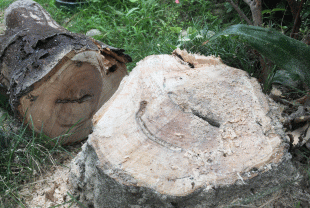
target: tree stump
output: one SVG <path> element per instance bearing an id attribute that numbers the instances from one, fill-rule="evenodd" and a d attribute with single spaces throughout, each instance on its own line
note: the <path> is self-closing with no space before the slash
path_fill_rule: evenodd
<path id="1" fill-rule="evenodd" d="M 291 162 L 287 140 L 278 119 L 280 115 L 277 105 L 264 95 L 256 79 L 249 77 L 246 72 L 224 65 L 219 58 L 188 54 L 184 51 L 176 50 L 172 55 L 158 55 L 150 56 L 139 62 L 128 77 L 124 78 L 119 88 L 113 96 L 93 117 L 94 129 L 79 154 L 71 164 L 70 182 L 82 203 L 90 207 L 218 207 L 230 204 L 238 199 L 242 200 L 256 193 L 268 193 L 276 187 L 291 181 L 298 174 Z"/>
<path id="2" fill-rule="evenodd" d="M 126 63 L 132 61 L 128 55 L 123 54 L 124 50 L 112 47 L 81 34 L 74 34 L 57 24 L 41 6 L 32 0 L 19 0 L 10 5 L 5 12 L 6 31 L 4 35 L 0 37 L 0 59 L 1 83 L 9 92 L 10 105 L 18 118 L 26 123 L 37 132 L 42 132 L 52 138 L 64 135 L 62 142 L 67 144 L 85 139 L 92 129 L 91 119 L 95 112 L 111 97 L 118 87 L 121 80 L 127 74 Z"/>

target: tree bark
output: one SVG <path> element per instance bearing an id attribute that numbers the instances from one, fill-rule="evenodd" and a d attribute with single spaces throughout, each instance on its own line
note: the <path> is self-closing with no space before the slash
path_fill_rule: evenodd
<path id="1" fill-rule="evenodd" d="M 5 20 L 7 28 L 4 35 L 0 37 L 0 58 L 1 84 L 8 88 L 10 104 L 16 116 L 30 126 L 36 132 L 42 132 L 51 138 L 61 137 L 64 144 L 80 141 L 86 137 L 91 131 L 91 119 L 95 112 L 111 97 L 118 87 L 120 82 L 127 72 L 125 63 L 130 62 L 131 58 L 127 55 L 123 54 L 124 50 L 112 47 L 80 34 L 74 34 L 57 24 L 45 10 L 38 4 L 31 0 L 21 0 L 13 3 L 5 12 Z"/>
<path id="2" fill-rule="evenodd" d="M 244 0 L 244 2 L 248 4 L 251 10 L 252 14 L 252 15 L 254 26 L 261 26 L 263 22 L 262 15 L 262 4 L 261 0 Z"/>
<path id="3" fill-rule="evenodd" d="M 246 72 L 224 65 L 219 58 L 189 55 L 184 51 L 176 50 L 173 56 L 166 55 L 150 56 L 139 62 L 128 77 L 124 79 L 116 93 L 94 116 L 94 130 L 78 155 L 72 163 L 70 181 L 81 202 L 87 207 L 184 207 L 188 208 L 201 207 L 222 207 L 231 205 L 235 200 L 235 205 L 256 193 L 265 193 L 281 184 L 291 181 L 298 173 L 289 160 L 288 145 L 281 125 L 277 119 L 280 115 L 275 104 L 267 99 L 256 80 L 248 76 Z"/>
<path id="4" fill-rule="evenodd" d="M 294 25 L 292 31 L 290 35 L 291 38 L 297 39 L 298 37 L 299 29 L 301 25 L 301 20 L 300 13 L 302 9 L 303 5 L 306 2 L 303 0 L 301 0 L 298 6 L 298 2 L 294 0 L 288 0 L 289 5 L 294 18 Z"/>

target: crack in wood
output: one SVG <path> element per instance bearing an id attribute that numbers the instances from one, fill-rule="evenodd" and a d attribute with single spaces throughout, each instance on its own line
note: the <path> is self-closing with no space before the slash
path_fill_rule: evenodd
<path id="1" fill-rule="evenodd" d="M 192 108 L 190 108 L 192 114 L 200 118 L 208 123 L 212 126 L 219 128 L 220 128 L 220 123 L 214 119 L 203 115 L 198 111 Z M 182 112 L 183 111 L 185 113 L 191 113 L 189 112 L 185 112 L 185 111 L 184 107 L 179 105 L 175 100 L 174 102 L 174 98 L 170 96 L 172 95 L 176 96 L 180 96 L 179 95 L 175 93 L 170 91 L 169 93 L 168 91 L 168 96 L 174 105 L 178 106 Z"/>
<path id="2" fill-rule="evenodd" d="M 191 175 L 188 175 L 186 176 L 174 178 L 167 178 L 168 181 L 176 181 L 176 180 L 188 178 L 192 180 L 193 179 Z"/>
<path id="3" fill-rule="evenodd" d="M 149 139 L 158 144 L 173 151 L 180 152 L 184 151 L 183 149 L 172 144 L 157 137 L 150 132 L 145 123 L 141 118 L 145 112 L 147 104 L 147 101 L 142 101 L 141 100 L 139 109 L 136 114 L 136 120 L 138 124 L 138 125 L 142 131 L 148 138 Z"/>
<path id="4" fill-rule="evenodd" d="M 107 70 L 106 75 L 107 75 L 116 71 L 117 69 L 117 65 L 115 64 L 113 65 Z"/>
<path id="5" fill-rule="evenodd" d="M 26 98 L 33 102 L 36 101 L 39 96 L 33 96 L 32 94 L 28 94 Z"/>
<path id="6" fill-rule="evenodd" d="M 185 61 L 181 55 L 176 53 L 175 54 L 176 56 L 189 65 L 190 68 L 195 68 L 195 66 L 191 63 L 187 61 Z"/>
<path id="7" fill-rule="evenodd" d="M 198 117 L 209 123 L 210 125 L 218 128 L 220 127 L 220 123 L 215 120 L 216 119 L 209 118 L 206 116 L 201 115 L 199 112 L 193 109 L 191 109 L 193 114 Z"/>
<path id="8" fill-rule="evenodd" d="M 57 103 L 82 103 L 92 99 L 93 95 L 85 94 L 87 95 L 85 95 L 82 97 L 78 99 L 58 99 L 54 102 Z"/>

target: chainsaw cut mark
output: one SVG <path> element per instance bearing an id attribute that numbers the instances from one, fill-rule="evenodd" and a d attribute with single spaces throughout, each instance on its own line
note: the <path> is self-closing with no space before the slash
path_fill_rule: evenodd
<path id="1" fill-rule="evenodd" d="M 158 144 L 173 151 L 180 152 L 184 151 L 183 149 L 174 145 L 159 138 L 152 134 L 147 127 L 145 123 L 142 119 L 141 117 L 143 116 L 146 110 L 147 102 L 148 101 L 142 101 L 141 100 L 139 109 L 136 114 L 136 120 L 141 130 L 148 138 L 149 139 Z"/>

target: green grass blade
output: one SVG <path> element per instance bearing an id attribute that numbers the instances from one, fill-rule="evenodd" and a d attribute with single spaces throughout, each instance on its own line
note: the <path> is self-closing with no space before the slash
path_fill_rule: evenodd
<path id="1" fill-rule="evenodd" d="M 134 12 L 136 10 L 140 8 L 137 7 L 135 8 L 133 8 L 128 11 L 126 15 L 126 17 L 130 16 L 130 14 Z"/>
<path id="2" fill-rule="evenodd" d="M 213 36 L 210 40 L 213 40 L 218 37 L 224 35 L 236 35 L 240 36 L 246 40 L 251 46 L 273 62 L 282 69 L 286 70 L 290 73 L 299 74 L 303 82 L 310 86 L 310 47 L 303 43 L 299 41 L 286 36 L 283 34 L 272 29 L 268 29 L 260 27 L 237 24 L 239 25 L 234 25 L 219 33 Z"/>

